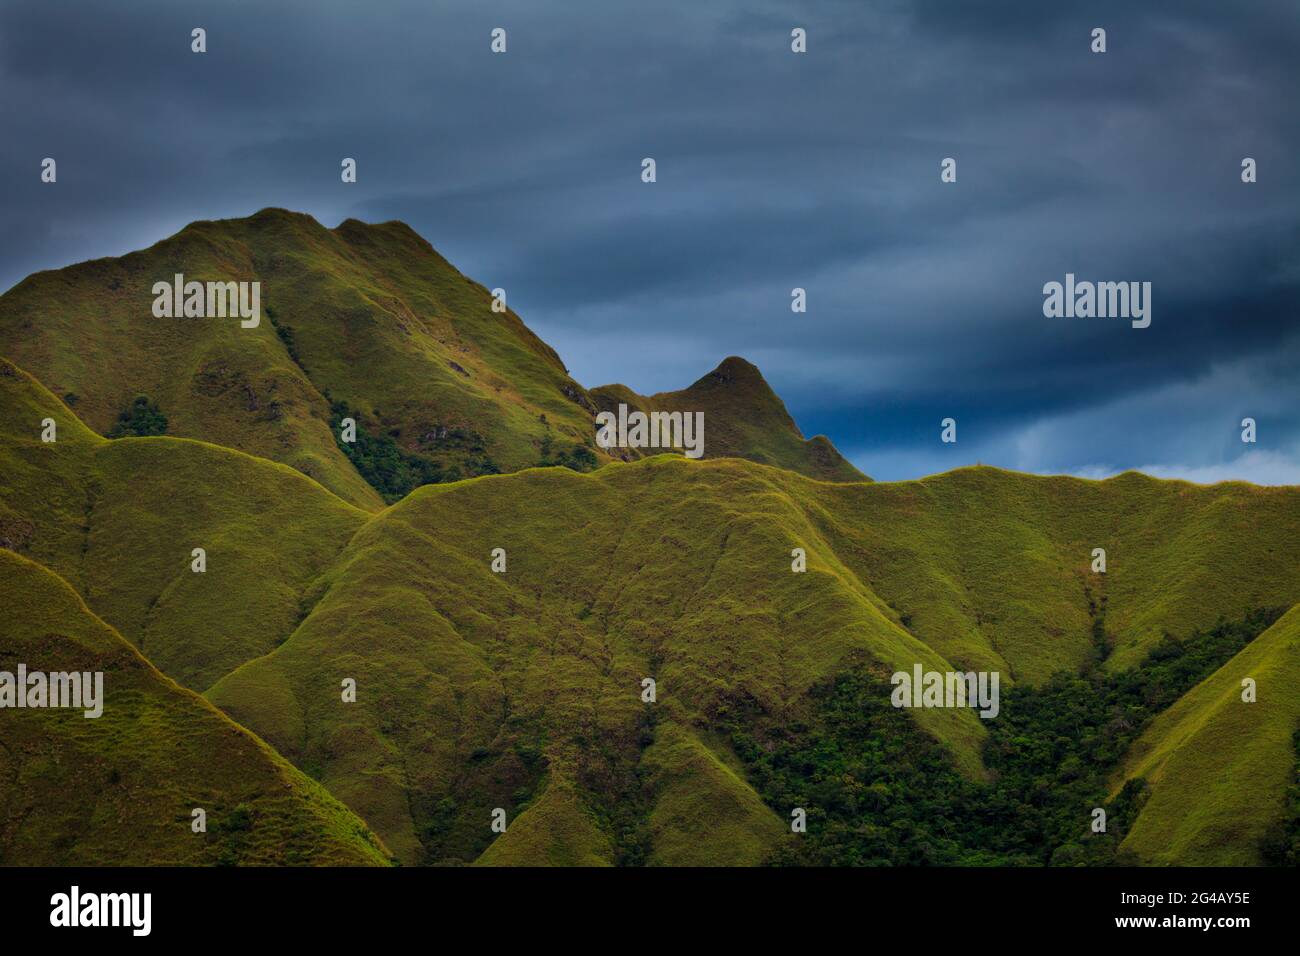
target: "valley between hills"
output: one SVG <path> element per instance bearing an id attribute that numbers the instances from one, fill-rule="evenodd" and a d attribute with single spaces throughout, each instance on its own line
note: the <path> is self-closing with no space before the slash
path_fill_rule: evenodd
<path id="1" fill-rule="evenodd" d="M 732 356 L 684 390 L 643 397 L 620 385 L 582 387 L 552 349 L 403 223 L 321 225 L 309 216 L 270 208 L 245 219 L 195 223 L 144 251 L 31 275 L 0 298 L 0 666 L 104 672 L 104 717 L 88 721 L 77 711 L 0 709 L 0 864 L 283 865 L 1295 865 L 1300 833 L 1297 751 L 1300 697 L 1300 489 L 1231 482 L 1206 487 L 1129 472 L 1101 482 L 970 467 L 909 482 L 871 482 L 821 435 L 807 440 L 756 367 Z M 641 411 L 703 411 L 708 428 L 703 459 L 596 445 L 594 416 L 622 404 Z M 928 671 L 999 671 L 1004 694 L 998 719 L 981 721 L 971 709 L 892 709 L 888 675 L 920 664 Z M 174 274 L 261 282 L 264 322 L 152 317 L 151 285 Z M 1090 570 L 1094 547 L 1107 549 L 1107 573 Z M 792 809 L 807 811 L 807 833 L 791 833 Z M 194 807 L 206 808 L 207 833 L 191 832 Z M 1094 808 L 1107 809 L 1107 832 L 1091 832 Z M 792 549 L 805 550 L 807 572 L 791 573 Z M 356 442 L 338 439 L 344 418 L 356 422 Z M 505 810 L 505 833 L 490 829 L 494 809 Z"/>

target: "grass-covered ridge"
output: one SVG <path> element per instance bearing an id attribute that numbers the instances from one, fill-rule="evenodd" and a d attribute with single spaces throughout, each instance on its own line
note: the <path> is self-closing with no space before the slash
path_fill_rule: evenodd
<path id="1" fill-rule="evenodd" d="M 375 511 L 421 484 L 558 463 L 585 470 L 609 458 L 595 443 L 594 398 L 569 376 L 560 358 L 511 311 L 494 312 L 490 290 L 460 273 L 409 227 L 397 221 L 371 225 L 350 219 L 329 230 L 308 215 L 267 208 L 248 218 L 197 222 L 143 251 L 33 274 L 0 297 L 0 352 L 43 382 L 99 434 L 168 434 L 202 440 L 288 464 L 360 508 Z M 750 457 L 824 477 L 861 478 L 823 438 L 805 444 L 781 403 L 752 368 L 740 388 L 700 390 L 738 360 L 731 360 L 680 396 L 708 416 L 711 454 Z M 228 318 L 154 318 L 152 285 L 180 273 L 188 280 L 261 282 L 262 320 L 254 329 Z M 339 441 L 339 407 L 355 417 L 367 447 L 347 447 Z"/>
<path id="2" fill-rule="evenodd" d="M 1143 778 L 1151 792 L 1122 847 L 1142 862 L 1165 865 L 1250 865 L 1266 862 L 1265 849 L 1278 827 L 1294 820 L 1293 789 L 1296 781 L 1294 736 L 1300 723 L 1300 607 L 1293 607 L 1279 621 L 1156 719 L 1130 750 L 1110 782 L 1115 791 L 1132 779 Z M 1258 699 L 1253 703 L 1243 701 L 1243 679 L 1254 680 Z"/>
<path id="3" fill-rule="evenodd" d="M 790 823 L 761 793 L 728 728 L 738 714 L 797 735 L 812 693 L 856 669 L 1000 670 L 1005 694 L 1020 686 L 1043 688 L 1057 671 L 1118 679 L 1171 640 L 1184 642 L 1212 622 L 1300 601 L 1300 490 L 1230 483 L 1206 488 L 1130 474 L 1098 483 L 972 468 L 907 483 L 827 482 L 733 457 L 696 462 L 665 455 L 595 469 L 543 468 L 423 486 L 376 515 L 351 505 L 288 466 L 202 442 L 166 436 L 104 439 L 83 425 L 68 405 L 10 362 L 0 363 L 0 543 L 62 575 L 94 611 L 169 675 L 206 696 L 363 817 L 403 863 L 760 863 L 781 849 Z M 1115 794 L 1129 777 L 1144 776 L 1152 794 L 1126 837 L 1126 852 L 1147 860 L 1143 833 L 1156 833 L 1179 859 L 1214 859 L 1239 843 L 1216 815 L 1196 814 L 1160 794 L 1213 792 L 1219 764 L 1189 759 L 1182 745 L 1206 713 L 1230 715 L 1266 746 L 1250 750 L 1267 797 L 1245 806 L 1252 840 L 1283 818 L 1295 714 L 1277 705 L 1239 712 L 1197 707 L 1171 725 L 1178 703 L 1147 727 L 1152 765 L 1117 771 Z M 986 786 L 999 768 L 987 749 L 996 732 L 968 711 L 926 710 L 900 715 L 965 787 Z M 1287 617 L 1233 660 L 1269 647 L 1273 667 L 1294 666 L 1294 642 L 1272 637 Z M 493 808 L 505 808 L 513 826 L 498 838 L 487 825 Z M 1091 550 L 1107 549 L 1108 574 L 1090 573 Z M 207 548 L 207 572 L 191 571 L 192 547 Z M 358 681 L 357 703 L 339 699 L 344 677 Z M 792 549 L 807 551 L 807 573 L 791 573 Z M 643 678 L 657 680 L 658 701 L 640 701 Z M 58 442 L 40 441 L 44 418 L 58 423 Z M 491 571 L 493 548 L 506 550 L 506 573 Z M 1191 827 L 1172 842 L 1160 827 Z M 1181 699 L 1195 701 L 1216 673 Z"/>
<path id="4" fill-rule="evenodd" d="M 65 582 L 33 562 L 0 548 L 0 605 L 6 609 L 0 669 L 13 674 L 21 662 L 31 671 L 103 672 L 103 715 L 88 720 L 81 710 L 0 710 L 0 865 L 357 865 L 383 865 L 389 861 L 384 846 L 362 821 L 264 744 L 199 697 L 164 677 L 108 626 L 94 616 Z M 207 812 L 207 833 L 194 833 L 190 824 L 195 807 Z"/>
<path id="5" fill-rule="evenodd" d="M 294 469 L 211 444 L 170 437 L 103 439 L 87 429 L 65 405 L 24 372 L 0 358 L 0 526 L 10 527 L 9 548 L 42 563 L 68 581 L 91 607 L 170 676 L 198 692 L 242 662 L 266 653 L 291 633 L 305 612 L 303 605 L 310 584 L 367 518 Z M 41 442 L 41 422 L 50 417 L 57 423 L 57 442 Z M 206 551 L 206 572 L 192 571 L 194 548 Z"/>
<path id="6" fill-rule="evenodd" d="M 648 860 L 757 862 L 772 851 L 783 823 L 758 797 L 728 742 L 713 733 L 739 705 L 784 726 L 809 691 L 863 657 L 890 669 L 998 669 L 1006 692 L 1017 683 L 1040 684 L 1057 670 L 1123 675 L 1166 640 L 1130 625 L 1153 603 L 1180 605 L 1188 613 L 1167 618 L 1173 639 L 1192 638 L 1200 621 L 1240 618 L 1254 607 L 1287 605 L 1296 595 L 1295 492 L 1229 486 L 1207 489 L 1128 477 L 1100 483 L 1032 477 L 981 469 L 894 485 L 822 483 L 740 461 L 693 462 L 662 456 L 581 475 L 555 468 L 424 488 L 364 526 L 324 578 L 313 612 L 281 647 L 216 684 L 211 697 L 349 799 L 405 859 L 428 854 L 426 811 L 451 795 L 462 818 L 477 826 L 493 804 L 466 802 L 465 768 L 513 764 L 520 733 L 533 731 L 545 760 L 545 786 L 586 794 L 593 819 L 606 820 L 609 787 L 583 787 L 595 751 L 609 766 L 642 768 Z M 1144 522 L 1132 540 L 1120 520 L 1136 490 L 1153 510 L 1183 508 L 1194 521 L 1213 514 L 1231 587 L 1207 592 L 1133 589 L 1113 557 L 1107 577 L 1089 574 L 1091 526 L 1103 529 L 1112 554 L 1163 553 Z M 988 727 L 967 711 L 911 713 L 966 781 L 986 779 Z M 1275 565 L 1245 566 L 1235 557 L 1239 521 L 1251 528 L 1274 526 Z M 345 669 L 375 689 L 365 703 L 341 712 L 323 692 Z M 647 675 L 660 682 L 655 722 L 647 733 L 638 682 Z M 708 803 L 730 806 L 748 840 L 722 829 Z M 809 572 L 790 573 L 791 547 L 808 550 Z M 490 552 L 500 546 L 509 555 L 506 574 L 492 574 Z M 331 741 L 345 728 L 353 746 L 341 762 Z M 1104 605 L 1104 661 L 1093 622 Z M 529 803 L 534 820 L 551 803 Z M 935 624 L 964 621 L 961 632 Z"/>

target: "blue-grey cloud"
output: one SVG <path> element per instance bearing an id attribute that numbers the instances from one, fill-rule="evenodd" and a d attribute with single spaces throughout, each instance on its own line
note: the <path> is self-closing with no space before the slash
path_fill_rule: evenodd
<path id="1" fill-rule="evenodd" d="M 1185 477 L 1292 481 L 1300 468 L 1300 356 L 1300 208 L 1294 90 L 1300 87 L 1300 8 L 1285 0 L 1230 7 L 1211 0 L 1145 5 L 1113 0 L 1083 6 L 1018 2 L 578 2 L 210 3 L 146 0 L 128 5 L 11 0 L 0 9 L 0 101 L 7 133 L 0 145 L 0 288 L 34 270 L 145 246 L 192 220 L 245 215 L 269 204 L 303 210 L 332 226 L 345 217 L 406 220 L 468 275 L 509 290 L 511 303 L 589 386 L 617 380 L 647 392 L 683 387 L 731 353 L 757 362 L 808 433 L 824 432 L 873 476 L 898 479 L 975 461 L 1033 470 L 1104 474 L 1132 467 Z M 1141 331 L 1115 320 L 1045 319 L 1040 288 L 1064 276 L 1153 282 L 1153 325 Z M 1232 446 L 1233 424 L 1252 411 L 1261 422 L 1258 446 Z M 491 55 L 487 35 L 497 25 L 509 30 L 509 53 Z M 959 444 L 940 445 L 938 421 L 959 419 Z M 39 160 L 58 158 L 59 183 L 39 183 Z M 191 27 L 208 29 L 209 53 L 189 53 Z M 809 53 L 789 53 L 791 27 L 808 29 Z M 339 183 L 341 157 L 358 159 L 359 183 Z M 1259 183 L 1240 183 L 1241 157 L 1259 161 Z M 790 288 L 808 289 L 809 312 L 790 313 Z M 658 183 L 639 182 L 641 157 L 657 158 Z M 1108 53 L 1089 53 L 1089 31 L 1107 29 Z M 958 183 L 939 182 L 939 161 L 957 158 Z"/>

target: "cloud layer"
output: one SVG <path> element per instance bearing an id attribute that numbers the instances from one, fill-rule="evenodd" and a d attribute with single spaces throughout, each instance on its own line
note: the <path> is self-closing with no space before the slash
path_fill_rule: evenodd
<path id="1" fill-rule="evenodd" d="M 34 270 L 142 247 L 196 219 L 246 215 L 270 204 L 309 212 L 329 226 L 346 217 L 406 220 L 470 276 L 508 289 L 511 303 L 589 386 L 620 380 L 643 392 L 683 387 L 732 353 L 758 363 L 807 433 L 823 432 L 874 477 L 901 479 L 976 461 L 1035 471 L 1100 475 L 1131 468 L 1199 480 L 1300 481 L 1300 314 L 1300 191 L 1297 186 L 1300 7 L 1283 0 L 1231 8 L 1203 0 L 1158 5 L 1005 3 L 499 2 L 356 4 L 342 2 L 59 4 L 11 0 L 0 9 L 0 100 L 7 121 L 0 162 L 7 197 L 0 215 L 1 287 Z M 1153 325 L 1140 331 L 1119 320 L 1044 319 L 1041 287 L 1070 271 L 1082 278 L 1153 282 Z M 39 183 L 39 161 L 49 155 L 60 163 L 57 186 Z M 808 29 L 808 54 L 790 53 L 791 27 Z M 939 444 L 939 421 L 959 421 L 957 445 Z M 490 29 L 508 29 L 508 54 L 489 52 Z M 1239 421 L 1257 418 L 1259 444 L 1241 444 Z M 358 184 L 339 182 L 342 157 L 358 159 Z M 192 27 L 208 30 L 208 54 L 189 52 Z M 1240 183 L 1242 157 L 1258 160 L 1259 183 Z M 790 289 L 807 288 L 808 313 L 790 313 Z M 939 162 L 957 158 L 958 183 L 940 183 Z M 1108 53 L 1089 52 L 1090 30 L 1107 29 Z M 642 157 L 657 159 L 658 183 L 640 183 Z"/>

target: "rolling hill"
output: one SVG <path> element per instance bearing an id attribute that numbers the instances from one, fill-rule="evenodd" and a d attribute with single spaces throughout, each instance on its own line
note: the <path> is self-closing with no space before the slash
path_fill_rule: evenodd
<path id="1" fill-rule="evenodd" d="M 6 610 L 0 669 L 13 674 L 21 663 L 31 671 L 103 673 L 102 716 L 88 720 L 81 709 L 0 709 L 0 865 L 299 865 L 381 865 L 387 862 L 387 850 L 362 821 L 264 744 L 199 697 L 165 678 L 108 626 L 92 614 L 65 582 L 33 562 L 0 548 L 0 603 Z M 206 812 L 206 833 L 192 831 L 193 809 Z"/>
<path id="2" fill-rule="evenodd" d="M 358 531 L 331 572 L 311 613 L 281 647 L 218 681 L 209 696 L 300 765 L 318 768 L 322 780 L 373 824 L 401 858 L 470 859 L 490 835 L 461 843 L 496 805 L 515 813 L 572 812 L 572 799 L 532 802 L 552 788 L 587 794 L 589 814 L 600 820 L 639 804 L 642 851 L 649 861 L 760 860 L 773 850 L 778 829 L 713 727 L 741 706 L 774 721 L 797 719 L 809 690 L 863 656 L 883 669 L 995 669 L 1010 684 L 1084 666 L 1095 654 L 1093 623 L 1104 606 L 1112 670 L 1150 649 L 1163 635 L 1144 625 L 1154 606 L 1179 606 L 1182 616 L 1166 615 L 1174 635 L 1185 619 L 1240 615 L 1255 606 L 1294 603 L 1300 554 L 1293 540 L 1299 492 L 1228 486 L 1205 489 L 1131 476 L 1098 483 L 970 469 L 916 483 L 835 485 L 736 460 L 698 463 L 662 456 L 583 475 L 544 469 L 420 490 Z M 1203 589 L 1193 568 L 1159 590 L 1134 585 L 1142 566 L 1089 579 L 1089 527 L 1102 528 L 1115 555 L 1159 549 L 1146 522 L 1126 529 L 1124 518 L 1136 496 L 1151 510 L 1184 509 L 1184 523 L 1208 522 L 1220 544 L 1208 557 L 1230 579 L 1222 589 Z M 925 710 L 914 714 L 968 778 L 981 779 L 984 727 L 969 711 Z M 751 849 L 710 815 L 673 809 L 673 797 L 735 807 Z M 1274 528 L 1257 546 L 1276 549 L 1277 562 L 1258 567 L 1230 561 L 1246 532 Z M 346 673 L 374 691 L 345 716 L 323 694 Z M 658 681 L 658 701 L 649 708 L 638 697 L 645 676 Z M 807 548 L 809 572 L 790 573 L 791 548 Z M 491 572 L 491 550 L 506 550 L 507 572 Z M 1178 572 L 1145 565 L 1147 575 Z"/>
<path id="3" fill-rule="evenodd" d="M 1007 687 L 1090 666 L 1103 633 L 1111 672 L 1134 666 L 1162 639 L 1263 606 L 1291 606 L 1298 596 L 1300 490 L 1228 484 L 1207 488 L 1127 474 L 1101 483 L 970 468 L 910 483 L 830 483 L 738 459 L 695 461 L 663 455 L 583 473 L 553 467 L 423 487 L 376 516 L 351 506 L 291 468 L 205 443 L 169 437 L 102 439 L 42 385 L 8 362 L 0 365 L 0 523 L 7 546 L 63 574 L 94 610 L 170 675 L 209 698 L 362 816 L 403 862 L 758 863 L 782 851 L 788 809 L 766 805 L 721 727 L 739 715 L 772 728 L 805 721 L 815 689 L 863 661 L 881 674 L 909 668 L 1000 670 Z M 970 711 L 909 711 L 966 780 L 984 781 L 986 728 Z M 1269 740 L 1289 739 L 1294 714 L 1264 707 L 1245 716 L 1270 723 Z M 495 840 L 486 823 L 498 806 L 518 825 Z M 1276 745 L 1263 754 L 1275 781 L 1289 757 Z M 1089 572 L 1094 546 L 1108 549 L 1108 574 Z M 358 681 L 358 701 L 343 704 L 337 691 L 345 677 Z M 190 570 L 194 542 L 208 548 L 208 571 Z M 807 550 L 808 572 L 791 573 L 792 549 Z M 58 442 L 38 439 L 46 416 L 58 422 Z M 640 701 L 645 677 L 658 682 L 655 704 Z M 1214 765 L 1186 769 L 1193 791 Z M 494 548 L 505 549 L 506 572 L 491 570 Z M 1276 820 L 1275 798 L 1255 829 Z"/>
<path id="4" fill-rule="evenodd" d="M 314 577 L 368 517 L 291 468 L 205 443 L 171 437 L 104 439 L 89 430 L 57 397 L 12 364 L 0 359 L 0 524 L 10 549 L 42 563 L 68 581 L 90 606 L 172 678 L 199 692 L 240 663 L 269 651 L 293 629 L 302 614 L 300 603 Z M 41 422 L 50 417 L 57 425 L 56 442 L 41 441 Z M 195 547 L 206 551 L 206 572 L 192 571 Z"/>

